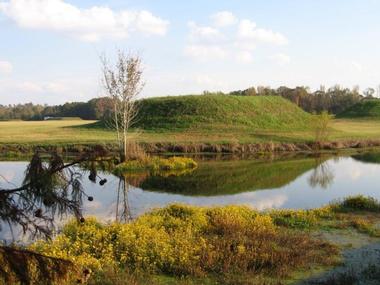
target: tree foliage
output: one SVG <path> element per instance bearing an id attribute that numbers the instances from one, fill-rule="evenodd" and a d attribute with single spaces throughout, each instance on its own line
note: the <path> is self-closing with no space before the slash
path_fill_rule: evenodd
<path id="1" fill-rule="evenodd" d="M 24 104 L 10 105 L 0 105 L 0 120 L 13 120 L 17 119 L 26 120 L 42 120 L 47 117 L 57 118 L 62 117 L 79 117 L 88 120 L 98 120 L 110 116 L 112 109 L 111 99 L 107 98 L 95 98 L 85 102 L 71 102 L 60 105 L 51 106 L 28 103 Z"/>
<path id="2" fill-rule="evenodd" d="M 313 118 L 312 125 L 314 132 L 314 140 L 316 144 L 317 147 L 329 140 L 328 139 L 330 134 L 330 125 L 332 118 L 332 116 L 326 111 L 324 111 L 319 114 L 314 115 Z"/>
<path id="3" fill-rule="evenodd" d="M 312 113 L 320 113 L 327 110 L 330 114 L 339 114 L 360 101 L 365 98 L 374 98 L 375 92 L 374 88 L 367 88 L 361 94 L 357 85 L 351 89 L 343 88 L 338 85 L 326 89 L 323 85 L 317 91 L 311 92 L 306 86 L 300 86 L 293 88 L 282 86 L 276 89 L 265 86 L 250 87 L 249 89 L 232 91 L 226 94 L 220 91 L 214 92 L 204 91 L 203 95 L 224 95 L 247 96 L 280 96 L 291 101 L 306 111 Z M 112 98 L 109 97 L 93 98 L 87 102 L 69 102 L 62 105 L 56 105 L 52 106 L 28 103 L 24 104 L 8 105 L 0 105 L 0 120 L 10 120 L 14 119 L 29 120 L 42 120 L 46 117 L 79 117 L 83 119 L 94 120 L 98 120 L 106 118 L 110 118 L 113 113 L 113 107 Z"/>
<path id="4" fill-rule="evenodd" d="M 323 111 L 327 111 L 332 114 L 339 114 L 365 97 L 373 96 L 373 92 L 369 91 L 371 88 L 366 89 L 363 94 L 360 94 L 357 86 L 351 89 L 347 88 L 343 88 L 338 85 L 332 87 L 327 89 L 322 85 L 318 91 L 311 92 L 308 87 L 300 86 L 293 88 L 282 86 L 276 89 L 273 89 L 269 87 L 259 86 L 257 88 L 253 87 L 243 90 L 233 91 L 229 93 L 229 95 L 252 96 L 266 96 L 270 95 L 283 97 L 291 101 L 306 111 L 312 113 L 320 113 Z"/>

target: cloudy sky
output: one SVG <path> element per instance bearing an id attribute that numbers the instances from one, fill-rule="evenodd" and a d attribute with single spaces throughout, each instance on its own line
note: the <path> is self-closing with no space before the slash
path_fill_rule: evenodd
<path id="1" fill-rule="evenodd" d="M 204 90 L 215 91 L 227 91 L 246 88 L 253 85 L 289 86 L 304 85 L 316 88 L 322 84 L 327 86 L 338 84 L 349 87 L 358 85 L 363 89 L 369 86 L 376 87 L 380 82 L 380 0 L 195 0 L 189 1 L 159 0 L 80 0 L 0 0 L 0 104 L 9 104 L 29 102 L 54 104 L 69 101 L 83 101 L 101 95 L 99 55 L 104 52 L 111 58 L 117 48 L 138 52 L 143 57 L 146 86 L 143 93 L 143 97 L 198 93 Z"/>

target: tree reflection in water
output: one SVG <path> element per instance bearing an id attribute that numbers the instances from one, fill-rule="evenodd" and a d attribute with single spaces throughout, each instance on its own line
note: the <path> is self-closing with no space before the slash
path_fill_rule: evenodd
<path id="1" fill-rule="evenodd" d="M 323 161 L 323 158 L 319 156 L 315 158 L 315 163 L 316 165 L 308 179 L 309 185 L 313 188 L 318 187 L 318 186 L 324 189 L 326 189 L 333 183 L 334 179 L 334 174 L 329 164 L 329 161 Z"/>
<path id="2" fill-rule="evenodd" d="M 130 184 L 127 182 L 127 178 L 125 177 L 119 177 L 119 181 L 118 186 L 117 193 L 116 212 L 115 210 L 116 215 L 115 220 L 118 222 L 128 222 L 132 220 L 131 210 L 130 208 L 128 196 L 128 192 L 130 188 Z"/>
<path id="3" fill-rule="evenodd" d="M 136 180 L 138 181 L 145 178 L 145 173 L 133 173 L 129 174 L 126 174 L 122 176 L 118 176 L 119 181 L 118 181 L 116 201 L 115 208 L 115 221 L 120 222 L 128 222 L 132 220 L 132 216 L 130 207 L 129 202 L 128 194 L 131 185 L 135 185 Z M 112 170 L 114 169 L 114 162 L 111 158 L 110 160 L 101 160 L 86 162 L 81 163 L 81 167 L 90 171 L 89 177 L 88 177 L 91 182 L 96 183 L 98 176 L 97 171 L 100 170 L 105 173 L 112 174 Z M 104 185 L 108 181 L 105 179 L 101 179 L 99 182 L 100 185 Z"/>

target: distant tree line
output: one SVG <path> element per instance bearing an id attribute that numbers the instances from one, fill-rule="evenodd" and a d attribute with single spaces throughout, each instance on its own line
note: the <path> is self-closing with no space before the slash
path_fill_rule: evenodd
<path id="1" fill-rule="evenodd" d="M 311 113 L 321 113 L 322 111 L 326 111 L 332 114 L 337 114 L 365 98 L 374 98 L 375 90 L 372 88 L 367 88 L 361 95 L 357 86 L 351 89 L 347 88 L 343 88 L 338 85 L 336 85 L 327 89 L 322 85 L 319 90 L 312 93 L 308 87 L 302 87 L 290 88 L 283 86 L 276 89 L 260 86 L 256 88 L 252 87 L 247 89 L 230 92 L 228 95 L 249 96 L 266 96 L 270 95 L 275 96 L 281 96 L 291 101 L 296 104 L 304 110 Z"/>
<path id="2" fill-rule="evenodd" d="M 34 104 L 30 103 L 13 105 L 0 105 L 0 120 L 12 120 L 16 119 L 25 120 L 43 120 L 50 117 L 56 118 L 59 117 L 79 117 L 86 120 L 98 120 L 110 115 L 112 108 L 112 103 L 110 98 L 96 98 L 90 100 L 87 102 L 72 102 L 53 106 Z"/>
<path id="3" fill-rule="evenodd" d="M 368 88 L 361 93 L 359 91 L 359 87 L 350 88 L 343 88 L 337 85 L 327 89 L 322 85 L 318 90 L 311 92 L 309 88 L 301 86 L 293 88 L 282 86 L 276 89 L 262 86 L 247 88 L 249 89 L 233 91 L 229 93 L 204 91 L 204 94 L 231 95 L 240 96 L 281 96 L 293 102 L 306 111 L 312 113 L 319 113 L 326 111 L 331 114 L 338 114 L 363 99 L 368 98 L 374 98 L 375 92 L 374 88 Z M 13 105 L 0 105 L 0 120 L 12 120 L 16 119 L 25 120 L 43 120 L 48 117 L 79 117 L 86 120 L 98 120 L 111 117 L 114 109 L 113 103 L 111 97 L 93 98 L 87 102 L 72 102 L 53 106 L 34 104 L 30 103 Z"/>

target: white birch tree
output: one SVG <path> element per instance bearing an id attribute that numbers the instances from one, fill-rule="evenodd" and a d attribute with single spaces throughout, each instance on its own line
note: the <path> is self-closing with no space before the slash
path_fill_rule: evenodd
<path id="1" fill-rule="evenodd" d="M 137 55 L 127 54 L 123 51 L 119 50 L 117 54 L 117 59 L 114 65 L 111 64 L 105 55 L 101 56 L 103 85 L 107 95 L 112 99 L 113 105 L 113 110 L 112 127 L 115 129 L 121 161 L 125 161 L 128 156 L 128 136 L 130 128 L 135 121 L 138 112 L 137 99 L 145 84 L 142 78 L 143 71 L 141 58 Z"/>

